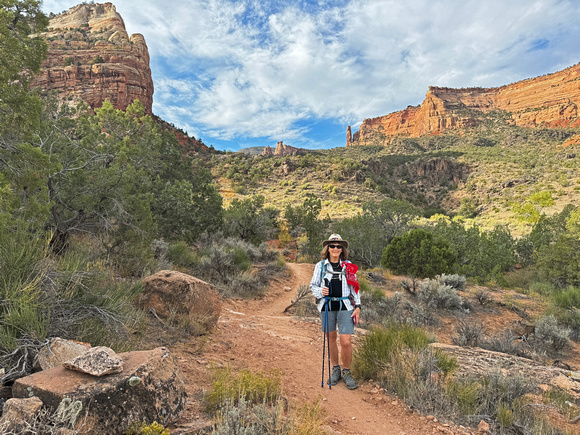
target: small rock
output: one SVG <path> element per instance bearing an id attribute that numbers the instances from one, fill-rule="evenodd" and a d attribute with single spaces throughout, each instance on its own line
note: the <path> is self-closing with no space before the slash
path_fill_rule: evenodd
<path id="1" fill-rule="evenodd" d="M 478 433 L 481 434 L 485 434 L 489 433 L 490 427 L 490 425 L 486 422 L 483 420 L 481 420 L 478 426 Z"/>
<path id="2" fill-rule="evenodd" d="M 43 402 L 38 397 L 34 396 L 29 398 L 13 398 L 9 399 L 4 403 L 3 410 L 3 414 L 0 423 L 4 433 L 8 433 L 10 431 L 15 431 L 12 433 L 19 433 L 20 429 L 23 429 L 25 422 L 31 422 L 34 417 L 43 406 Z M 8 432 L 4 432 L 5 429 Z"/>
<path id="3" fill-rule="evenodd" d="M 49 344 L 41 348 L 37 356 L 35 363 L 35 367 L 45 370 L 58 366 L 82 354 L 91 348 L 90 344 L 71 340 L 67 340 L 57 337 L 51 339 Z"/>
<path id="4" fill-rule="evenodd" d="M 62 364 L 66 369 L 77 371 L 99 377 L 110 374 L 119 373 L 123 372 L 123 361 L 112 349 L 103 346 L 99 346 L 90 349 L 84 353 L 73 359 Z"/>

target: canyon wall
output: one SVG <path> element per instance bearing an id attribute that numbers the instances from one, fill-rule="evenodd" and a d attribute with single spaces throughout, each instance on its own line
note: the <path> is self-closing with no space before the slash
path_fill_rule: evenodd
<path id="1" fill-rule="evenodd" d="M 104 4 L 83 4 L 73 7 L 66 12 L 51 18 L 48 31 L 42 35 L 48 44 L 48 59 L 44 62 L 41 73 L 32 82 L 32 87 L 39 87 L 46 92 L 55 91 L 60 99 L 74 106 L 82 100 L 93 108 L 99 107 L 106 98 L 117 108 L 123 110 L 137 98 L 141 101 L 147 114 L 151 115 L 154 89 L 149 62 L 149 53 L 144 37 L 140 34 L 128 35 L 122 18 L 111 3 Z"/>
<path id="2" fill-rule="evenodd" d="M 524 127 L 553 127 L 580 126 L 580 116 L 578 109 L 580 102 L 580 63 L 562 71 L 496 88 L 471 88 L 457 89 L 438 87 L 430 87 L 422 104 L 417 107 L 410 106 L 406 109 L 384 116 L 364 120 L 357 132 L 351 134 L 351 126 L 347 128 L 347 145 L 388 144 L 395 137 L 415 137 L 431 134 L 438 134 L 446 130 L 477 126 L 480 116 L 488 112 L 498 110 L 509 112 L 513 124 Z"/>

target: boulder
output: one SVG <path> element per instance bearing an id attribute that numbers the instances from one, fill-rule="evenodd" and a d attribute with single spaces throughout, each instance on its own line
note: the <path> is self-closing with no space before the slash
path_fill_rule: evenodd
<path id="1" fill-rule="evenodd" d="M 159 348 L 149 351 L 138 351 L 119 354 L 123 361 L 124 370 L 120 373 L 101 377 L 96 377 L 80 372 L 68 370 L 61 366 L 39 372 L 16 380 L 13 386 L 13 396 L 17 398 L 29 397 L 30 393 L 40 398 L 46 407 L 55 410 L 67 403 L 78 411 L 75 420 L 75 429 L 82 434 L 125 434 L 132 423 L 141 422 L 151 423 L 156 421 L 166 426 L 176 421 L 182 413 L 186 404 L 185 385 L 175 361 L 166 348 Z"/>
<path id="2" fill-rule="evenodd" d="M 109 374 L 120 373 L 123 371 L 123 361 L 112 349 L 103 346 L 99 346 L 90 349 L 69 361 L 64 362 L 63 365 L 67 369 L 89 374 L 93 376 L 104 376 Z"/>
<path id="3" fill-rule="evenodd" d="M 204 332 L 214 327 L 220 316 L 222 305 L 222 300 L 216 289 L 211 285 L 187 274 L 175 271 L 164 270 L 143 279 L 144 289 L 142 293 L 137 299 L 137 306 L 153 309 L 158 316 L 164 319 L 174 316 L 174 320 L 180 324 L 190 324 L 203 326 Z"/>
<path id="4" fill-rule="evenodd" d="M 36 360 L 35 367 L 42 370 L 46 370 L 57 366 L 82 354 L 91 348 L 91 344 L 75 341 L 62 339 L 62 338 L 57 337 L 50 340 L 48 345 L 44 346 L 39 352 Z"/>
<path id="5" fill-rule="evenodd" d="M 26 398 L 12 398 L 7 400 L 4 404 L 2 417 L 0 420 L 0 433 L 10 433 L 8 432 L 19 433 L 23 428 L 23 423 L 27 422 L 31 422 L 43 406 L 43 402 L 37 397 L 28 397 Z"/>

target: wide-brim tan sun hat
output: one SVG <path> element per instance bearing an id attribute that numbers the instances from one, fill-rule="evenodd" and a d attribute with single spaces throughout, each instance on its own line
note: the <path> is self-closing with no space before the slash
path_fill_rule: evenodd
<path id="1" fill-rule="evenodd" d="M 332 234 L 328 239 L 322 242 L 323 247 L 325 247 L 329 244 L 333 243 L 337 243 L 340 244 L 346 248 L 348 248 L 348 241 L 342 239 L 342 237 L 338 234 Z"/>

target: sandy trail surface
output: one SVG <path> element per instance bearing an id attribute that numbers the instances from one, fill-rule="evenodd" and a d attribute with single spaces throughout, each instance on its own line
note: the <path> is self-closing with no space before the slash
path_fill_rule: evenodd
<path id="1" fill-rule="evenodd" d="M 372 382 L 362 382 L 357 390 L 348 390 L 342 381 L 331 389 L 321 387 L 323 335 L 320 329 L 320 323 L 314 320 L 303 320 L 284 313 L 285 308 L 290 305 L 299 285 L 309 283 L 313 272 L 313 264 L 288 263 L 289 276 L 274 281 L 263 300 L 229 300 L 225 302 L 217 327 L 200 352 L 184 342 L 173 349 L 188 385 L 189 404 L 174 433 L 193 433 L 194 428 L 207 424 L 201 411 L 199 402 L 205 389 L 209 388 L 208 377 L 209 367 L 216 365 L 255 371 L 278 369 L 282 372 L 282 385 L 283 395 L 292 406 L 299 406 L 305 403 L 320 400 L 325 413 L 326 428 L 329 433 L 352 434 L 401 434 L 414 435 L 435 433 L 460 434 L 471 433 L 466 429 L 441 423 L 431 417 L 426 417 L 411 411 L 402 401 L 380 392 Z M 354 348 L 363 332 L 356 330 L 353 340 Z M 325 368 L 325 378 L 329 375 Z"/>

